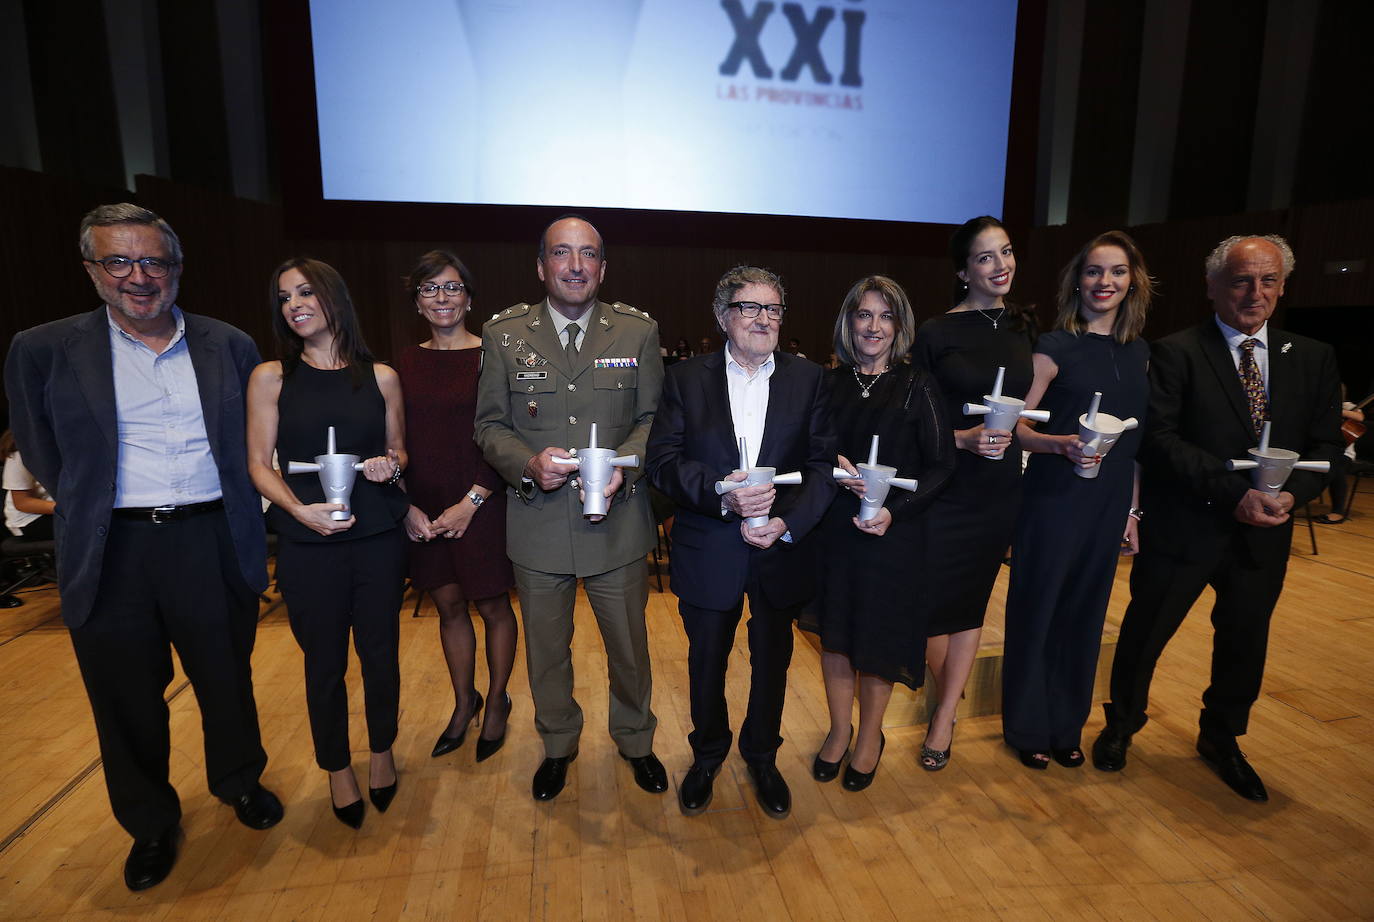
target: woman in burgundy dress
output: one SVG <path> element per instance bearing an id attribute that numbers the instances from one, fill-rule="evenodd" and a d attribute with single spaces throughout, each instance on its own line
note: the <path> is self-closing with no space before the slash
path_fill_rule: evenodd
<path id="1" fill-rule="evenodd" d="M 505 690 L 513 667 L 518 629 L 507 591 L 513 584 L 512 568 L 506 554 L 505 497 L 501 478 L 483 459 L 473 437 L 476 391 L 481 365 L 481 339 L 464 325 L 473 304 L 471 273 L 453 253 L 437 250 L 424 254 L 409 275 L 408 287 L 417 309 L 430 327 L 431 338 L 402 352 L 397 361 L 404 397 L 409 464 L 404 478 L 411 504 L 405 523 L 412 545 L 410 572 L 415 589 L 430 593 L 440 615 L 440 636 L 455 695 L 455 710 L 430 755 L 438 758 L 462 745 L 469 726 L 478 720 L 484 701 L 474 684 L 476 637 L 467 609 L 470 600 L 484 622 L 488 679 L 488 717 L 476 744 L 476 761 L 484 761 L 502 747 L 512 703 Z"/>

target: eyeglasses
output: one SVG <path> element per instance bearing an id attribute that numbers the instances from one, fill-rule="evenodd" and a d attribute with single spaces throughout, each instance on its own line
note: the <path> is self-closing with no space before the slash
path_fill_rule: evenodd
<path id="1" fill-rule="evenodd" d="M 167 276 L 171 268 L 179 263 L 155 257 L 146 257 L 138 259 L 132 259 L 122 256 L 108 256 L 101 259 L 84 261 L 101 265 L 108 275 L 115 278 L 124 278 L 131 275 L 134 264 L 138 264 L 145 275 L 151 278 L 161 278 Z"/>
<path id="2" fill-rule="evenodd" d="M 441 285 L 437 285 L 429 283 L 423 284 L 416 287 L 416 291 L 423 297 L 430 298 L 436 297 L 440 289 L 453 296 L 463 293 L 467 290 L 464 284 L 457 282 L 448 282 Z"/>
<path id="3" fill-rule="evenodd" d="M 744 318 L 756 318 L 762 311 L 766 311 L 768 319 L 781 320 L 787 308 L 784 304 L 763 304 L 747 301 L 737 301 L 728 303 L 729 308 L 737 309 Z"/>

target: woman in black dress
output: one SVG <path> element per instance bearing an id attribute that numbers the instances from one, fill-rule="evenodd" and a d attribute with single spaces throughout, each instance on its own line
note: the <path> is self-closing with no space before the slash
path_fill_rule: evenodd
<path id="1" fill-rule="evenodd" d="M 431 596 L 438 612 L 440 639 L 455 696 L 455 707 L 430 756 L 438 757 L 460 748 L 470 724 L 479 720 L 484 698 L 475 688 L 476 635 L 467 608 L 471 599 L 484 625 L 488 687 L 486 720 L 475 746 L 478 763 L 494 755 L 503 745 L 512 702 L 506 690 L 513 667 L 518 631 L 508 592 L 514 583 L 512 567 L 506 555 L 505 490 L 499 474 L 486 463 L 473 439 L 476 393 L 482 358 L 480 338 L 465 327 L 474 295 L 470 273 L 457 256 L 445 250 L 426 252 L 409 275 L 407 287 L 417 311 L 429 326 L 430 338 L 401 352 L 396 365 L 403 386 L 409 462 L 404 483 L 411 503 L 405 526 L 411 542 L 410 571 L 413 587 Z"/>
<path id="2" fill-rule="evenodd" d="M 1148 346 L 1141 337 L 1154 287 L 1138 247 L 1128 235 L 1113 230 L 1091 240 L 1061 272 L 1055 330 L 1039 338 L 1033 355 L 1034 379 L 1026 403 L 1051 411 L 1050 421 L 1037 427 L 1023 420 L 1018 431 L 1022 443 L 1032 454 L 1024 476 L 1025 496 L 1015 536 L 1007 607 L 1003 687 L 1004 738 L 1029 768 L 1045 769 L 1051 759 L 1067 767 L 1077 767 L 1085 761 L 1079 739 L 1090 710 L 1103 624 L 1120 554 L 1137 553 L 1139 470 L 1135 460 L 1148 405 Z M 1102 394 L 1099 411 L 1121 419 L 1136 418 L 1140 426 L 1124 432 L 1105 456 L 1089 453 L 1079 437 L 1079 416 L 1087 412 L 1095 391 Z M 1077 477 L 1074 467 L 1098 467 L 1096 478 Z"/>
<path id="3" fill-rule="evenodd" d="M 350 631 L 361 664 L 370 750 L 369 796 L 377 810 L 386 811 L 396 791 L 397 775 L 391 748 L 396 736 L 399 707 L 399 616 L 408 547 L 401 524 L 409 505 L 397 482 L 406 463 L 402 398 L 398 374 L 373 360 L 361 335 L 346 284 L 333 268 L 314 259 L 289 259 L 272 274 L 273 326 L 282 359 L 259 364 L 249 380 L 247 449 L 250 474 L 258 491 L 272 503 L 268 516 L 278 535 L 276 575 L 293 633 L 304 653 L 307 703 L 317 764 L 328 773 L 334 815 L 352 828 L 360 827 L 365 807 L 350 762 L 346 676 Z M 292 460 L 308 461 L 325 452 L 329 426 L 336 429 L 336 451 L 366 459 L 350 496 L 350 517 L 340 522 L 330 517 L 344 506 L 327 502 L 317 473 L 284 476 L 272 466 L 274 449 L 283 468 Z"/>
<path id="4" fill-rule="evenodd" d="M 834 348 L 841 364 L 829 373 L 830 405 L 841 447 L 837 465 L 855 475 L 835 497 L 817 533 L 823 562 L 818 596 L 800 625 L 821 635 L 823 672 L 830 715 L 830 730 L 813 763 L 813 777 L 826 782 L 835 778 L 852 735 L 853 700 L 858 692 L 860 725 L 842 786 L 855 792 L 870 785 L 883 749 L 882 719 L 896 681 L 918 689 L 924 680 L 925 623 L 913 589 L 912 562 L 920 557 L 919 513 L 928 506 L 955 468 L 953 438 L 938 389 L 931 376 L 903 359 L 911 345 L 915 323 L 906 294 L 892 279 L 873 275 L 856 283 L 847 294 L 835 323 Z M 860 499 L 866 491 L 854 463 L 867 460 L 873 435 L 880 437 L 878 463 L 896 468 L 898 477 L 918 480 L 915 493 L 893 488 L 871 521 L 859 521 Z"/>
<path id="5" fill-rule="evenodd" d="M 930 772 L 942 769 L 949 762 L 956 712 L 979 645 L 984 614 L 1002 560 L 1011 541 L 1021 498 L 1021 448 L 1013 432 L 985 428 L 982 417 L 962 414 L 964 403 L 980 403 L 993 386 L 998 366 L 1006 369 L 1002 392 L 1012 397 L 1026 394 L 1032 381 L 1031 352 L 1035 326 L 1031 312 L 1006 300 L 1017 266 L 1008 233 L 995 218 L 984 216 L 967 221 L 951 236 L 950 253 L 956 277 L 953 309 L 922 324 L 912 349 L 915 362 L 931 372 L 943 394 L 958 453 L 955 473 L 923 519 L 930 536 L 926 543 L 924 602 L 928 607 L 927 658 L 940 693 L 922 750 L 921 765 Z"/>

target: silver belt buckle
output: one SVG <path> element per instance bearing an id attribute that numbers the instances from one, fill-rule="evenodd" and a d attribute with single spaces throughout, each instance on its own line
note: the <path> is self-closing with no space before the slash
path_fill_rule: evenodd
<path id="1" fill-rule="evenodd" d="M 172 521 L 175 515 L 177 507 L 174 505 L 166 505 L 152 508 L 151 521 L 155 524 L 165 524 Z"/>

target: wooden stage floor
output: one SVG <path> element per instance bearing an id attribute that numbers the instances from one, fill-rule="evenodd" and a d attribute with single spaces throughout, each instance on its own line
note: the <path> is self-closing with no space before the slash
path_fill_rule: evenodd
<path id="1" fill-rule="evenodd" d="M 689 762 L 686 648 L 673 597 L 651 589 L 649 613 L 659 731 L 656 748 L 672 777 L 672 791 L 657 797 L 640 792 L 606 732 L 605 666 L 594 622 L 580 595 L 574 665 L 587 728 L 565 792 L 551 805 L 532 802 L 528 781 L 542 754 L 533 727 L 522 653 L 517 660 L 510 738 L 497 757 L 476 766 L 471 743 L 438 761 L 427 756 L 452 707 L 432 609 L 402 620 L 402 702 L 398 796 L 387 815 L 369 809 L 362 831 L 347 830 L 330 815 L 326 779 L 312 762 L 300 659 L 279 600 L 263 608 L 254 662 L 257 696 L 270 762 L 264 780 L 287 804 L 285 821 L 267 833 L 247 830 L 205 790 L 198 708 L 180 673 L 170 688 L 173 780 L 182 797 L 187 840 L 172 876 L 153 890 L 131 895 L 120 877 L 129 841 L 110 816 L 89 710 L 52 589 L 29 592 L 25 607 L 0 612 L 0 742 L 7 795 L 0 799 L 0 919 L 594 919 L 753 920 L 1014 919 L 1308 920 L 1374 919 L 1374 495 L 1366 491 L 1349 523 L 1317 527 L 1320 554 L 1313 557 L 1304 523 L 1296 530 L 1287 586 L 1274 620 L 1266 682 L 1244 747 L 1271 791 L 1268 805 L 1254 805 L 1233 795 L 1193 753 L 1198 702 L 1208 669 L 1210 638 L 1205 595 L 1159 664 L 1149 727 L 1136 738 L 1127 770 L 1110 776 L 1088 768 L 1030 772 L 1002 744 L 997 716 L 961 719 L 949 769 L 931 775 L 918 768 L 921 725 L 894 727 L 875 783 L 860 795 L 811 781 L 808 766 L 823 736 L 826 712 L 816 650 L 798 639 L 778 763 L 793 788 L 794 812 L 780 823 L 760 813 L 737 754 L 725 764 L 710 812 L 690 820 L 678 812 L 674 791 Z M 355 765 L 367 783 L 357 663 L 351 671 Z M 738 645 L 731 662 L 730 695 L 737 719 L 746 695 L 747 651 Z M 1109 616 L 1117 623 L 1127 600 L 1123 562 Z M 1100 711 L 1089 722 L 1085 742 L 1101 727 Z"/>

